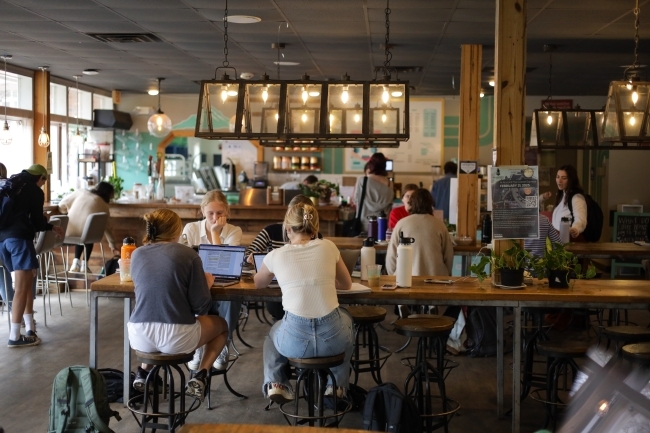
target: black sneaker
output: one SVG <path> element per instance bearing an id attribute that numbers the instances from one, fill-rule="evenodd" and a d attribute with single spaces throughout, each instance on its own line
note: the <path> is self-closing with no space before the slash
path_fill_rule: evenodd
<path id="1" fill-rule="evenodd" d="M 149 372 L 143 369 L 139 366 L 138 365 L 137 370 L 133 384 L 133 388 L 137 391 L 143 393 L 144 393 L 147 376 L 148 376 Z"/>
<path id="2" fill-rule="evenodd" d="M 195 374 L 193 378 L 188 381 L 185 392 L 187 396 L 191 396 L 202 401 L 204 400 L 205 396 L 205 391 L 207 383 L 207 369 L 203 369 Z"/>
<path id="3" fill-rule="evenodd" d="M 8 340 L 8 348 L 24 347 L 31 346 L 38 346 L 41 342 L 40 338 L 36 336 L 35 332 L 29 330 L 28 335 L 21 335 L 18 340 Z"/>

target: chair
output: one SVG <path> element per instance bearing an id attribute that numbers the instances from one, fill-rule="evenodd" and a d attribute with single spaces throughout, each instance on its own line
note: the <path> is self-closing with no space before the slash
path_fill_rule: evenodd
<path id="1" fill-rule="evenodd" d="M 82 233 L 79 237 L 66 236 L 62 244 L 68 246 L 75 245 L 82 245 L 84 249 L 82 257 L 86 257 L 86 244 L 99 243 L 102 256 L 102 263 L 105 263 L 105 259 L 103 247 L 101 242 L 108 222 L 109 214 L 104 212 L 89 214 Z M 90 305 L 87 265 L 84 268 L 84 278 L 76 278 L 68 277 L 69 280 L 83 280 L 85 285 L 87 304 Z M 68 265 L 67 256 L 67 252 L 64 258 L 64 266 L 67 270 Z M 100 275 L 91 273 L 90 275 Z"/>
<path id="2" fill-rule="evenodd" d="M 53 250 L 63 242 L 62 238 L 59 238 L 54 231 L 44 231 L 39 233 L 36 243 L 35 248 L 36 253 L 39 264 L 39 271 L 37 277 L 41 282 L 41 286 L 43 291 L 43 308 L 45 311 L 45 299 L 47 294 L 49 305 L 51 315 L 51 297 L 49 289 L 50 279 L 51 275 L 54 279 L 57 289 L 60 311 L 62 316 L 62 310 L 56 265 L 54 259 Z M 66 216 L 56 216 L 51 219 L 50 223 L 63 229 L 64 233 L 67 228 L 69 218 Z M 49 270 L 50 262 L 53 268 L 53 274 L 50 274 Z M 47 319 L 45 315 L 45 325 Z"/>
<path id="3" fill-rule="evenodd" d="M 379 344 L 378 337 L 374 325 L 380 323 L 385 319 L 386 311 L 384 308 L 375 306 L 348 306 L 347 309 L 352 318 L 355 332 L 355 343 L 354 350 L 351 361 L 351 366 L 354 372 L 354 384 L 357 385 L 359 374 L 365 372 L 370 372 L 374 381 L 378 384 L 382 384 L 381 373 L 381 369 L 387 360 L 392 354 L 392 352 Z M 386 353 L 385 355 L 380 354 L 380 350 Z M 367 351 L 362 351 L 362 347 L 367 349 Z"/>

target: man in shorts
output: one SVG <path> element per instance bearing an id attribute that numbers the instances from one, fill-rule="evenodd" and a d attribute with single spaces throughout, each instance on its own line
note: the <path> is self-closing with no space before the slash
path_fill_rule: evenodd
<path id="1" fill-rule="evenodd" d="M 41 341 L 35 332 L 33 318 L 33 305 L 32 286 L 38 266 L 34 244 L 34 240 L 36 232 L 53 230 L 60 238 L 64 236 L 62 228 L 49 224 L 43 213 L 44 194 L 41 188 L 47 180 L 48 174 L 46 169 L 41 165 L 35 164 L 10 178 L 17 183 L 24 181 L 24 185 L 14 199 L 11 217 L 0 230 L 0 257 L 7 271 L 15 273 L 15 288 L 11 315 L 11 326 L 8 347 L 13 348 L 39 345 Z M 21 336 L 20 329 L 24 318 L 26 334 Z"/>

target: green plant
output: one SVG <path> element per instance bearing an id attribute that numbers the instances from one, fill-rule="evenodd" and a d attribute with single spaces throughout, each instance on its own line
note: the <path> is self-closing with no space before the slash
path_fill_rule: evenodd
<path id="1" fill-rule="evenodd" d="M 514 270 L 521 269 L 534 268 L 537 259 L 520 245 L 520 243 L 512 241 L 512 246 L 501 254 L 497 255 L 493 250 L 489 255 L 482 255 L 479 262 L 470 266 L 470 271 L 477 276 L 478 280 L 481 282 L 489 276 L 486 270 L 486 266 L 490 265 L 490 273 L 494 273 L 498 269 L 510 269 Z"/>
<path id="2" fill-rule="evenodd" d="M 315 183 L 307 185 L 300 185 L 300 187 L 302 194 L 308 197 L 318 197 L 321 199 L 329 201 L 332 191 L 335 191 L 338 196 L 339 192 L 339 188 L 338 185 L 327 181 L 328 180 L 321 180 Z"/>
<path id="3" fill-rule="evenodd" d="M 564 271 L 568 272 L 567 279 L 570 273 L 576 274 L 573 276 L 578 279 L 587 278 L 587 279 L 595 277 L 597 271 L 591 262 L 583 275 L 582 270 L 582 266 L 579 262 L 578 258 L 572 253 L 566 250 L 562 243 L 556 243 L 547 238 L 545 248 L 545 254 L 535 262 L 534 271 L 538 278 L 541 279 L 548 276 L 548 271 Z"/>
<path id="4" fill-rule="evenodd" d="M 111 175 L 111 176 L 107 178 L 107 182 L 111 184 L 113 186 L 114 190 L 114 196 L 116 199 L 120 197 L 123 189 L 123 184 L 124 180 L 120 177 L 119 176 Z"/>

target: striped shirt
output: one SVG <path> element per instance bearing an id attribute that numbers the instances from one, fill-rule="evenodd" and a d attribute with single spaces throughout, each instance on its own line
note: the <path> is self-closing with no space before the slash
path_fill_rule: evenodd
<path id="1" fill-rule="evenodd" d="M 267 253 L 272 251 L 285 245 L 284 235 L 281 223 L 275 223 L 265 227 L 256 237 L 247 248 L 245 254 L 246 260 L 252 253 Z M 322 235 L 319 233 L 317 238 L 322 239 Z"/>
<path id="2" fill-rule="evenodd" d="M 530 252 L 534 257 L 543 257 L 545 252 L 547 236 L 552 242 L 562 243 L 559 234 L 559 233 L 551 224 L 549 220 L 546 216 L 539 214 L 539 238 L 535 239 L 524 239 L 524 248 Z"/>

